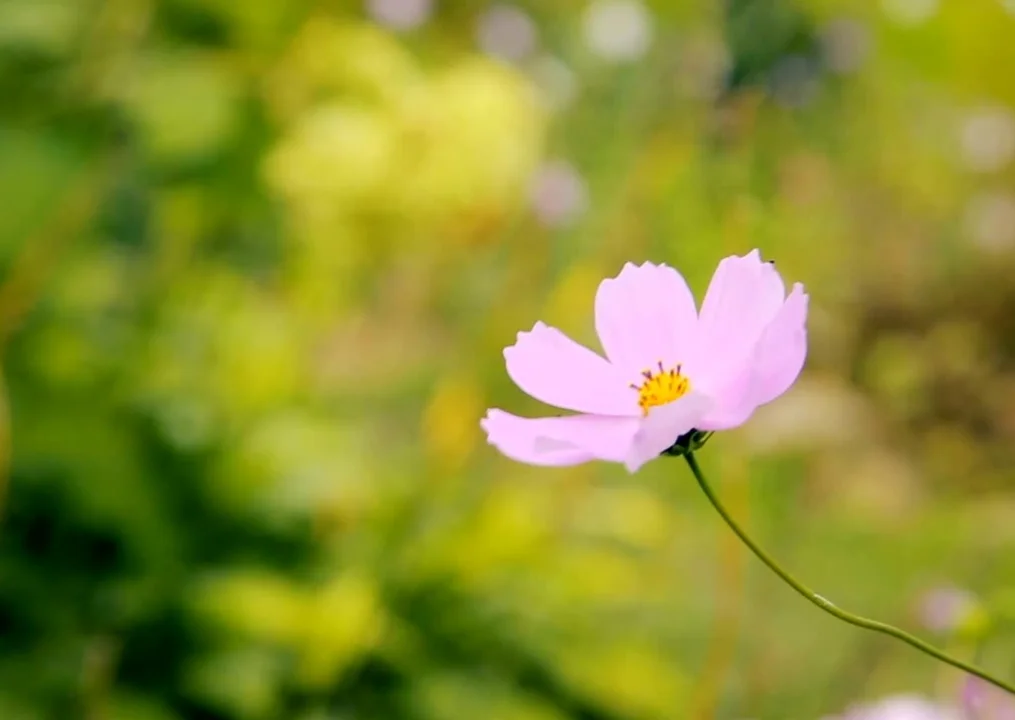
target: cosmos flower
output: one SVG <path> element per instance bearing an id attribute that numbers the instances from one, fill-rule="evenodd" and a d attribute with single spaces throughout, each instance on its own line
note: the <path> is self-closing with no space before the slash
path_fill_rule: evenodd
<path id="1" fill-rule="evenodd" d="M 623 463 L 631 473 L 672 446 L 678 438 L 692 431 L 717 431 L 740 426 L 759 407 L 782 395 L 798 377 L 806 357 L 806 320 L 808 297 L 800 284 L 795 284 L 787 297 L 783 281 L 772 263 L 763 262 L 758 251 L 724 259 L 716 270 L 699 311 L 684 278 L 672 267 L 650 263 L 625 265 L 618 276 L 602 281 L 595 297 L 595 325 L 606 358 L 569 339 L 563 332 L 539 322 L 504 351 L 508 374 L 522 390 L 542 402 L 580 414 L 526 419 L 492 408 L 481 423 L 489 442 L 511 459 L 536 465 L 561 466 L 599 460 Z"/>

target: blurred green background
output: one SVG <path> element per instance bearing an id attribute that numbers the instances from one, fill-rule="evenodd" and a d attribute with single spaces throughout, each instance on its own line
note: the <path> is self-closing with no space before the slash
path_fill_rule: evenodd
<path id="1" fill-rule="evenodd" d="M 1015 665 L 1015 2 L 995 0 L 651 0 L 531 0 L 508 4 L 442 0 L 0 0 L 0 340 L 3 344 L 2 519 L 0 526 L 0 717 L 4 720 L 678 720 L 685 718 L 804 720 L 836 713 L 861 700 L 907 691 L 952 704 L 963 678 L 896 642 L 837 623 L 794 596 L 737 545 L 678 460 L 658 460 L 634 476 L 608 464 L 551 470 L 513 464 L 487 446 L 477 423 L 488 405 L 536 415 L 542 410 L 508 381 L 500 350 L 539 318 L 594 346 L 591 309 L 596 285 L 630 259 L 678 266 L 700 295 L 718 259 L 756 247 L 811 293 L 810 359 L 798 386 L 737 431 L 715 436 L 700 459 L 733 511 L 782 562 L 838 605 L 909 628 L 1011 680 Z"/>

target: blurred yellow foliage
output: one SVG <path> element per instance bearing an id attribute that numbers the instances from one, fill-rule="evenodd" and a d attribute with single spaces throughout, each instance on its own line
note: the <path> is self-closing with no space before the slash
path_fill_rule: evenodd
<path id="1" fill-rule="evenodd" d="M 264 642 L 288 646 L 298 643 L 303 635 L 308 606 L 306 594 L 288 579 L 265 570 L 236 570 L 207 580 L 196 586 L 192 602 L 202 616 L 234 634 Z"/>
<path id="2" fill-rule="evenodd" d="M 594 338 L 594 325 L 591 320 L 597 288 L 604 277 L 616 275 L 621 270 L 620 266 L 610 268 L 606 271 L 592 264 L 579 262 L 570 266 L 553 289 L 546 303 L 544 314 L 545 320 L 549 325 L 568 329 L 569 334 L 577 340 L 587 340 L 590 346 L 598 350 L 598 340 Z"/>
<path id="3" fill-rule="evenodd" d="M 217 496 L 227 507 L 254 510 L 260 515 L 280 515 L 287 518 L 314 518 L 330 521 L 338 519 L 348 521 L 358 518 L 379 500 L 374 484 L 375 476 L 370 470 L 363 433 L 333 420 L 298 408 L 287 412 L 277 412 L 253 424 L 241 434 L 231 452 L 225 455 L 215 489 Z"/>
<path id="4" fill-rule="evenodd" d="M 689 681 L 659 650 L 647 643 L 632 640 L 591 647 L 574 648 L 563 655 L 560 667 L 562 673 L 572 684 L 607 708 L 623 716 L 645 720 L 673 720 L 686 705 L 688 697 Z"/>
<path id="5" fill-rule="evenodd" d="M 439 223 L 445 218 L 470 220 L 477 217 L 498 221 L 522 201 L 529 177 L 541 154 L 544 119 L 533 87 L 510 68 L 487 59 L 470 58 L 431 77 L 428 94 L 410 106 L 407 121 L 412 143 L 406 146 L 406 173 L 401 178 L 404 205 L 410 212 Z"/>
<path id="6" fill-rule="evenodd" d="M 503 482 L 492 487 L 481 505 L 469 519 L 463 531 L 452 540 L 452 546 L 444 549 L 447 556 L 445 562 L 467 584 L 480 584 L 493 574 L 497 574 L 515 563 L 530 561 L 544 549 L 552 537 L 550 493 L 535 483 L 515 483 Z"/>
<path id="7" fill-rule="evenodd" d="M 351 571 L 333 579 L 310 596 L 306 611 L 302 616 L 299 643 L 301 655 L 300 679 L 310 687 L 325 688 L 334 683 L 347 668 L 373 648 L 380 638 L 384 627 L 384 614 L 375 582 L 365 576 Z"/>
<path id="8" fill-rule="evenodd" d="M 244 718 L 259 718 L 268 717 L 277 712 L 279 703 L 278 680 L 282 670 L 281 663 L 262 647 L 255 643 L 211 652 L 189 665 L 184 681 L 188 691 L 218 707 L 235 713 Z M 125 715 L 124 720 L 143 720 L 145 715 Z M 136 712 L 137 708 L 127 705 L 130 709 Z"/>
<path id="9" fill-rule="evenodd" d="M 329 209 L 344 209 L 349 212 L 379 208 L 389 196 L 395 171 L 397 128 L 387 113 L 378 109 L 336 102 L 316 107 L 300 117 L 292 130 L 268 158 L 266 168 L 268 182 L 309 217 L 326 217 Z"/>
<path id="10" fill-rule="evenodd" d="M 375 582 L 360 573 L 349 571 L 335 577 L 318 588 L 302 587 L 279 576 L 263 571 L 238 571 L 204 582 L 196 590 L 193 603 L 203 617 L 238 637 L 294 652 L 299 660 L 299 680 L 312 688 L 326 686 L 338 680 L 340 675 L 379 641 L 384 625 L 384 613 Z"/>
<path id="11" fill-rule="evenodd" d="M 588 492 L 581 507 L 580 526 L 596 533 L 639 548 L 659 549 L 671 535 L 674 527 L 674 515 L 659 496 L 645 487 L 632 485 L 624 487 L 595 488 Z"/>
<path id="12" fill-rule="evenodd" d="M 459 375 L 451 375 L 439 383 L 426 408 L 422 420 L 422 434 L 428 450 L 441 471 L 447 473 L 453 473 L 462 467 L 481 435 L 477 419 L 483 412 L 481 392 L 473 379 Z"/>
<path id="13" fill-rule="evenodd" d="M 34 0 L 6 0 L 3 6 L 0 24 L 0 46 L 31 49 L 54 55 L 66 54 L 72 46 L 72 41 L 87 11 L 85 6 L 72 0 L 49 0 L 45 3 Z"/>
<path id="14" fill-rule="evenodd" d="M 303 113 L 322 96 L 345 95 L 383 106 L 393 106 L 404 101 L 406 93 L 410 93 L 424 81 L 424 75 L 411 55 L 393 35 L 374 25 L 322 16 L 309 19 L 294 38 L 288 53 L 276 68 L 266 88 L 268 101 L 280 121 L 286 122 Z"/>
<path id="15" fill-rule="evenodd" d="M 565 720 L 566 716 L 550 706 L 493 679 L 477 674 L 443 672 L 426 674 L 419 680 L 414 699 L 428 720 L 459 720 L 464 717 L 488 720 Z"/>
<path id="16" fill-rule="evenodd" d="M 557 607 L 566 607 L 577 602 L 594 601 L 614 602 L 633 597 L 646 597 L 647 584 L 646 569 L 634 558 L 626 556 L 614 548 L 593 546 L 573 548 L 560 552 L 553 560 L 548 584 L 563 601 Z"/>
<path id="17" fill-rule="evenodd" d="M 133 77 L 123 88 L 126 107 L 137 123 L 148 150 L 155 159 L 164 162 L 177 162 L 200 158 L 221 148 L 235 130 L 238 121 L 239 79 L 235 72 L 223 59 L 210 54 L 166 55 L 153 53 L 132 69 Z"/>
<path id="18" fill-rule="evenodd" d="M 298 328 L 291 320 L 285 308 L 275 303 L 273 299 L 255 296 L 232 311 L 216 329 L 209 380 L 218 391 L 224 406 L 240 416 L 250 416 L 268 408 L 275 407 L 293 397 L 302 384 L 302 376 L 305 370 Z"/>
<path id="19" fill-rule="evenodd" d="M 318 18 L 309 23 L 295 41 L 288 59 L 267 91 L 269 100 L 286 126 L 285 134 L 264 161 L 266 183 L 285 200 L 293 215 L 294 228 L 314 236 L 326 235 L 328 224 L 365 216 L 385 216 L 395 221 L 395 241 L 406 241 L 429 232 L 450 240 L 467 240 L 479 233 L 488 234 L 522 202 L 529 177 L 541 153 L 545 119 L 532 85 L 511 68 L 487 59 L 467 57 L 445 68 L 425 73 L 391 35 L 375 27 Z M 374 224 L 343 240 L 352 244 L 368 242 L 366 233 L 379 229 Z"/>

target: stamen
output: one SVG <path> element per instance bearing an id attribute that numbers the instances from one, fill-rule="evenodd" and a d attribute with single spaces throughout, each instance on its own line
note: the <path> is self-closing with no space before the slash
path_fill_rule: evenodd
<path id="1" fill-rule="evenodd" d="M 639 392 L 639 405 L 646 416 L 651 408 L 667 404 L 678 399 L 687 393 L 690 387 L 690 382 L 682 373 L 682 364 L 678 363 L 673 369 L 667 370 L 662 361 L 657 361 L 658 373 L 647 370 L 641 372 L 646 381 L 639 386 L 632 383 L 630 387 Z"/>

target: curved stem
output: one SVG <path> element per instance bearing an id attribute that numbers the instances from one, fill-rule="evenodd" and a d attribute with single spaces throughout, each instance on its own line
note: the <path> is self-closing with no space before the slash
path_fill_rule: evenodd
<path id="1" fill-rule="evenodd" d="M 727 524 L 747 547 L 771 570 L 795 591 L 810 602 L 831 615 L 849 624 L 893 637 L 940 661 L 978 677 L 1010 693 L 1015 696 L 1015 686 L 998 679 L 976 667 L 951 656 L 908 633 L 891 625 L 859 616 L 843 610 L 810 589 L 791 575 L 753 541 L 729 514 L 715 494 L 703 474 L 692 452 L 686 452 L 685 458 L 692 473 L 708 499 Z"/>

